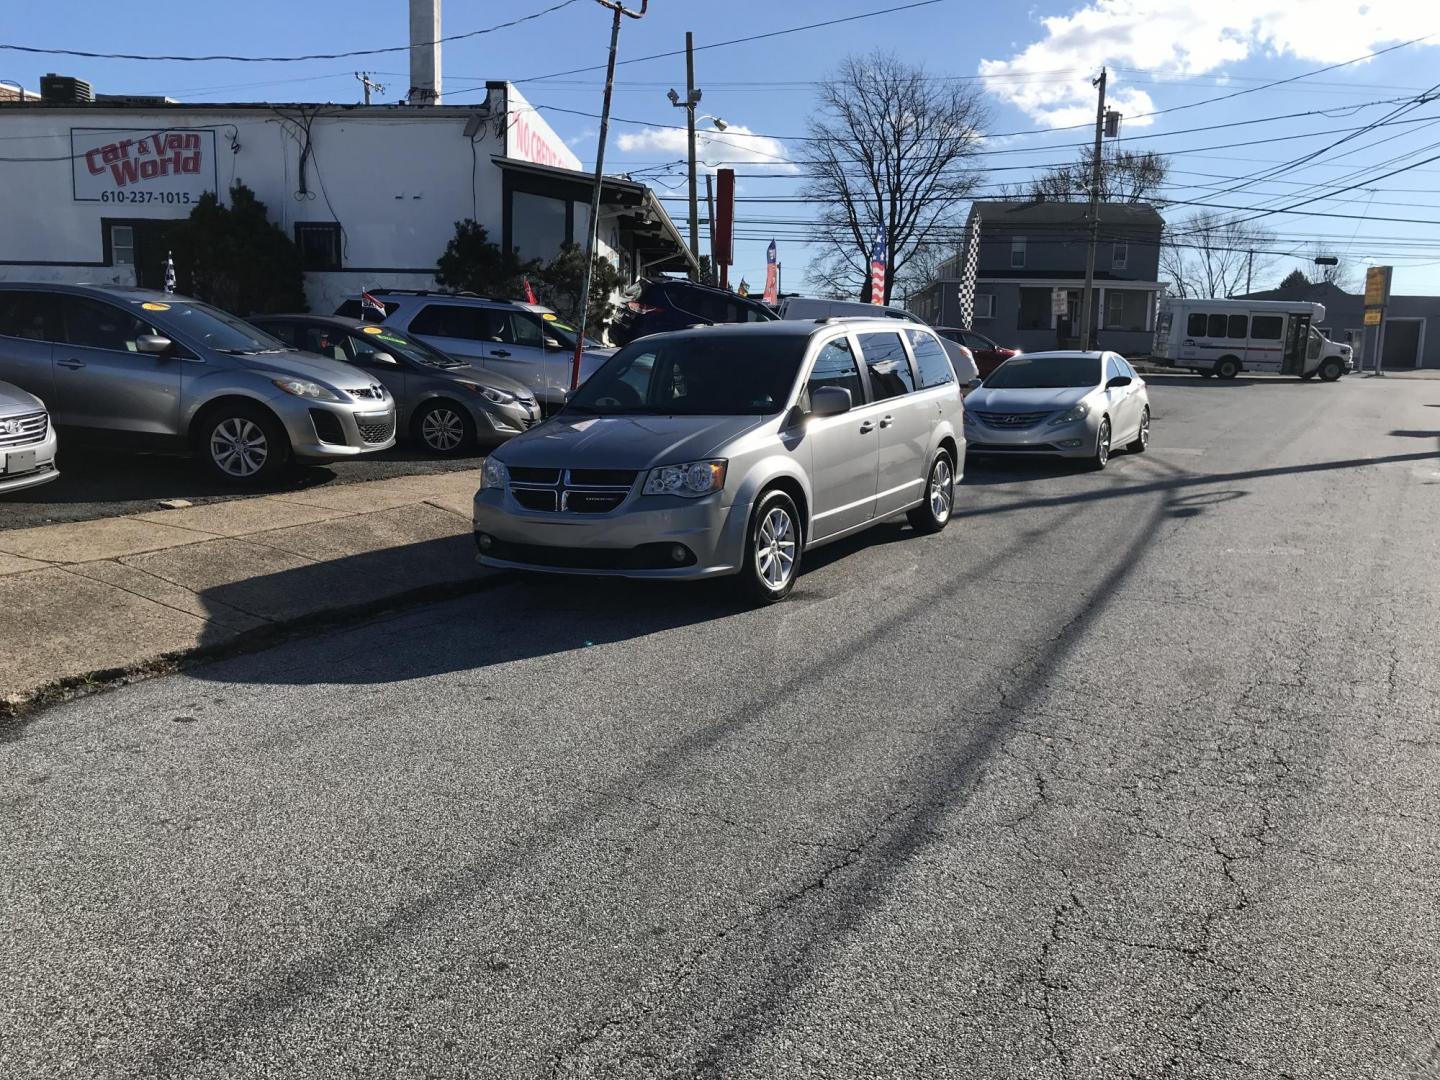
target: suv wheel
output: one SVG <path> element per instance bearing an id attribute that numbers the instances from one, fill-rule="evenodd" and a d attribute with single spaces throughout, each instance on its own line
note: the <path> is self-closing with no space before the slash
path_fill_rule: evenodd
<path id="1" fill-rule="evenodd" d="M 447 401 L 436 401 L 428 404 L 417 413 L 414 423 L 415 434 L 426 449 L 436 454 L 448 456 L 456 455 L 474 445 L 476 436 L 474 423 L 464 408 Z"/>
<path id="2" fill-rule="evenodd" d="M 750 598 L 760 604 L 776 603 L 784 599 L 793 588 L 799 569 L 801 553 L 801 533 L 798 513 L 792 499 L 782 490 L 770 490 L 762 496 L 753 512 L 748 532 L 742 578 Z"/>
<path id="3" fill-rule="evenodd" d="M 954 470 L 950 455 L 942 448 L 936 454 L 931 466 L 925 490 L 925 502 L 906 513 L 908 522 L 918 532 L 925 534 L 938 533 L 945 528 L 952 514 L 954 497 Z"/>
<path id="4" fill-rule="evenodd" d="M 197 434 L 196 443 L 209 472 L 228 483 L 254 486 L 268 482 L 286 463 L 290 454 L 289 443 L 282 426 L 272 414 L 260 406 L 237 402 L 214 410 L 205 416 Z"/>

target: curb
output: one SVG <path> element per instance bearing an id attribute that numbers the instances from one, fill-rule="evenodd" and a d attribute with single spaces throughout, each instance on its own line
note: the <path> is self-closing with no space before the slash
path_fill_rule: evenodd
<path id="1" fill-rule="evenodd" d="M 371 619 L 431 603 L 471 596 L 511 582 L 515 575 L 499 569 L 476 578 L 449 583 L 429 584 L 370 602 L 313 612 L 241 632 L 227 642 L 178 650 L 116 668 L 103 669 L 55 680 L 35 688 L 17 699 L 0 699 L 0 744 L 16 740 L 30 715 L 41 709 L 93 694 L 111 690 L 159 675 L 170 674 L 201 663 L 257 652 L 318 629 L 336 629 L 357 625 Z"/>

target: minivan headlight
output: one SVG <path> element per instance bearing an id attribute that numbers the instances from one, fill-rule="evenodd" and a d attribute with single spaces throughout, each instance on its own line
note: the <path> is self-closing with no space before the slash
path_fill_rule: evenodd
<path id="1" fill-rule="evenodd" d="M 503 490 L 508 482 L 508 470 L 504 464 L 492 457 L 488 457 L 484 462 L 480 487 L 481 490 L 492 489 Z"/>
<path id="2" fill-rule="evenodd" d="M 335 402 L 343 400 L 325 387 L 312 381 L 295 378 L 279 378 L 273 380 L 274 385 L 289 394 L 308 399 Z"/>
<path id="3" fill-rule="evenodd" d="M 1064 414 L 1050 421 L 1050 426 L 1058 426 L 1076 422 L 1087 416 L 1090 410 L 1089 405 L 1082 400 Z"/>
<path id="4" fill-rule="evenodd" d="M 687 497 L 701 497 L 723 489 L 725 481 L 727 464 L 726 460 L 720 459 L 663 466 L 650 471 L 643 489 L 644 495 L 677 495 Z"/>

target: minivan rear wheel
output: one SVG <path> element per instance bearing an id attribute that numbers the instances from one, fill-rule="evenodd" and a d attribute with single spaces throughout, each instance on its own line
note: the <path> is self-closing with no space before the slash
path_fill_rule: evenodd
<path id="1" fill-rule="evenodd" d="M 924 503 L 907 512 L 907 520 L 916 531 L 925 534 L 934 534 L 944 530 L 953 512 L 955 474 L 953 463 L 948 450 L 939 449 L 932 461 L 926 484 Z"/>
<path id="2" fill-rule="evenodd" d="M 741 575 L 747 593 L 752 601 L 762 605 L 782 601 L 792 590 L 799 571 L 802 542 L 799 516 L 793 501 L 784 491 L 776 489 L 764 493 L 753 510 L 747 536 L 744 565 Z"/>
<path id="3" fill-rule="evenodd" d="M 290 446 L 282 425 L 269 411 L 257 405 L 238 402 L 218 407 L 204 416 L 194 441 L 210 474 L 232 485 L 259 486 L 269 482 L 286 464 L 290 456 Z"/>

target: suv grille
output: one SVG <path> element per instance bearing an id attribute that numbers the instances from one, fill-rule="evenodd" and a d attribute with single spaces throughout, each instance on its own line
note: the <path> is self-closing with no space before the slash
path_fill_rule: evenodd
<path id="1" fill-rule="evenodd" d="M 395 428 L 395 415 L 391 413 L 379 418 L 373 418 L 361 417 L 357 419 L 357 426 L 363 440 L 368 444 L 377 444 L 387 441 L 393 436 Z"/>
<path id="2" fill-rule="evenodd" d="M 1036 425 L 1052 413 L 1051 411 L 1037 412 L 1012 413 L 972 410 L 973 414 L 983 423 L 989 427 L 1011 430 L 1030 428 Z"/>
<path id="3" fill-rule="evenodd" d="M 383 400 L 385 396 L 385 392 L 383 386 L 377 383 L 367 387 L 350 389 L 346 391 L 353 397 L 359 399 Z"/>
<path id="4" fill-rule="evenodd" d="M 41 411 L 17 416 L 0 417 L 0 447 L 13 447 L 29 445 L 43 441 L 48 434 L 48 416 L 46 412 Z"/>
<path id="5" fill-rule="evenodd" d="M 585 514 L 603 514 L 618 508 L 630 494 L 638 474 L 635 470 L 608 470 L 586 469 L 563 470 L 515 467 L 509 470 L 511 494 L 521 506 L 534 511 Z"/>

